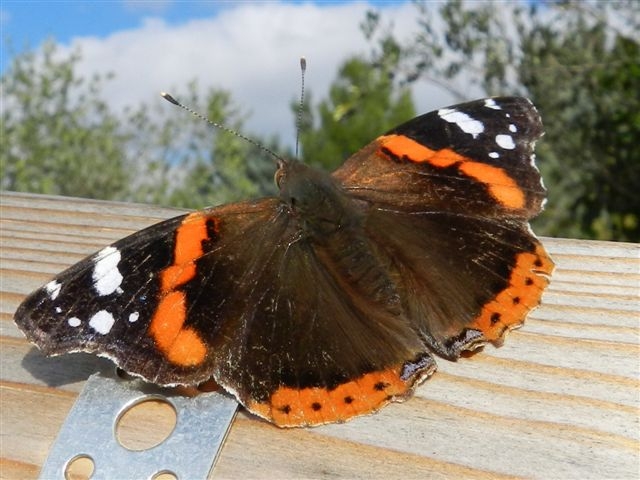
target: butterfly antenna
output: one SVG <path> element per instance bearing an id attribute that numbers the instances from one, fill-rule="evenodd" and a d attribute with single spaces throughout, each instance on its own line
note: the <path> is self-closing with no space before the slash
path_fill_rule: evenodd
<path id="1" fill-rule="evenodd" d="M 295 157 L 298 158 L 299 148 L 299 142 L 301 126 L 303 109 L 304 101 L 304 84 L 306 68 L 306 61 L 305 57 L 300 57 L 301 77 L 301 92 L 297 118 L 296 125 L 296 132 L 295 153 Z"/>
<path id="2" fill-rule="evenodd" d="M 160 92 L 162 97 L 169 102 L 187 111 L 197 118 L 203 120 L 213 127 L 242 139 L 250 144 L 255 146 L 278 161 L 284 161 L 284 159 L 270 149 L 258 142 L 238 132 L 219 123 L 213 121 L 204 115 L 183 104 L 178 101 L 170 94 L 165 92 Z"/>

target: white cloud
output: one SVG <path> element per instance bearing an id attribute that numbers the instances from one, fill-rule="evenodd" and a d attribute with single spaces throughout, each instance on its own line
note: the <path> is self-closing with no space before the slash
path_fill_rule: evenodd
<path id="1" fill-rule="evenodd" d="M 73 39 L 68 48 L 81 47 L 83 60 L 79 66 L 80 74 L 88 76 L 96 72 L 116 72 L 116 78 L 108 83 L 105 94 L 115 108 L 153 101 L 159 91 L 185 87 L 189 80 L 197 78 L 200 88 L 216 87 L 230 90 L 237 105 L 250 116 L 246 124 L 247 132 L 265 135 L 279 134 L 284 143 L 292 143 L 295 135 L 289 104 L 299 93 L 299 58 L 302 54 L 308 59 L 307 85 L 316 101 L 325 96 L 340 64 L 347 56 L 367 52 L 369 48 L 359 28 L 369 6 L 365 3 L 323 5 L 266 2 L 241 4 L 221 11 L 215 17 L 192 20 L 179 25 L 171 25 L 157 17 L 148 17 L 139 28 L 115 32 L 106 38 L 80 37 Z M 406 3 L 385 7 L 383 17 L 385 22 L 391 21 L 399 39 L 408 36 L 416 30 L 416 9 Z M 420 97 L 415 98 L 419 110 L 431 109 L 450 101 L 433 87 L 418 86 Z"/>

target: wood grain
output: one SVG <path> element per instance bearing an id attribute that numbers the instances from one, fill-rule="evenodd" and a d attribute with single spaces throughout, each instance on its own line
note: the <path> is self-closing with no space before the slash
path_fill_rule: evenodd
<path id="1" fill-rule="evenodd" d="M 640 247 L 635 244 L 595 242 L 545 238 L 544 242 L 558 266 L 541 307 L 532 314 L 522 329 L 511 334 L 501 349 L 489 346 L 473 357 L 454 362 L 439 360 L 439 370 L 407 403 L 390 405 L 379 413 L 343 424 L 300 430 L 280 430 L 245 413 L 238 414 L 211 477 L 219 478 L 558 478 L 638 478 L 640 470 Z M 22 298 L 67 266 L 107 244 L 145 226 L 177 214 L 179 210 L 137 205 L 11 193 L 0 195 L 0 394 L 1 410 L 0 477 L 5 478 L 35 478 L 60 427 L 87 377 L 94 371 L 111 368 L 108 361 L 81 354 L 46 359 L 26 341 L 11 319 Z"/>

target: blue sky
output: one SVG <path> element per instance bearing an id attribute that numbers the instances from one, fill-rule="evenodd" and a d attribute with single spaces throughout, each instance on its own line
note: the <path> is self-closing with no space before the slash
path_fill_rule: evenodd
<path id="1" fill-rule="evenodd" d="M 227 2 L 184 2 L 156 1 L 145 2 L 123 1 L 67 1 L 1 0 L 3 44 L 8 36 L 17 49 L 21 49 L 25 46 L 35 47 L 48 38 L 54 37 L 57 42 L 66 43 L 75 37 L 90 36 L 103 37 L 116 31 L 135 28 L 141 24 L 143 18 L 150 16 L 160 16 L 171 23 L 180 23 L 190 19 L 214 15 L 222 9 L 232 6 Z"/>
<path id="2" fill-rule="evenodd" d="M 341 62 L 351 55 L 367 53 L 370 49 L 359 28 L 368 9 L 378 8 L 399 37 L 412 34 L 416 28 L 416 11 L 409 1 L 350 1 L 328 2 L 272 1 L 238 1 L 232 2 L 159 0 L 155 1 L 33 1 L 0 0 L 0 19 L 2 46 L 0 69 L 3 73 L 11 61 L 6 40 L 10 39 L 13 50 L 36 49 L 47 39 L 55 39 L 61 57 L 79 49 L 83 57 L 76 69 L 80 75 L 88 77 L 96 73 L 115 73 L 115 78 L 105 86 L 104 95 L 115 109 L 157 102 L 157 91 L 179 89 L 195 78 L 202 91 L 214 87 L 229 90 L 233 99 L 247 117 L 246 130 L 263 135 L 278 134 L 286 143 L 295 136 L 289 104 L 297 96 L 299 88 L 298 58 L 303 54 L 308 60 L 307 84 L 316 101 L 325 96 Z M 426 111 L 447 103 L 451 99 L 428 85 L 415 85 L 414 95 L 418 109 Z"/>
<path id="3" fill-rule="evenodd" d="M 5 42 L 9 38 L 14 48 L 19 51 L 26 47 L 35 48 L 47 39 L 54 38 L 57 42 L 66 43 L 77 37 L 92 36 L 103 37 L 120 30 L 134 29 L 142 24 L 142 20 L 153 15 L 162 18 L 169 24 L 179 24 L 192 19 L 215 16 L 223 10 L 233 8 L 239 3 L 254 4 L 268 2 L 206 1 L 187 1 L 153 0 L 142 1 L 130 0 L 72 1 L 44 0 L 1 0 L 0 5 L 0 26 L 2 30 L 3 55 L 1 61 L 0 70 L 4 71 L 8 59 Z M 309 3 L 326 6 L 353 3 L 348 1 L 316 2 L 284 1 L 280 3 L 298 5 Z M 366 1 L 373 7 L 383 7 L 404 2 L 405 1 Z"/>

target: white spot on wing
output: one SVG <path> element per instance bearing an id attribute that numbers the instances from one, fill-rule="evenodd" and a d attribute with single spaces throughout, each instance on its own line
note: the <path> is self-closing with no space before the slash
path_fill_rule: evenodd
<path id="1" fill-rule="evenodd" d="M 542 177 L 540 177 L 540 185 L 543 190 L 546 190 L 546 185 L 545 187 L 544 181 Z M 544 201 L 546 202 L 547 199 L 545 197 Z"/>
<path id="2" fill-rule="evenodd" d="M 72 317 L 68 319 L 67 322 L 71 327 L 77 327 L 81 325 L 81 321 L 79 318 L 75 317 Z"/>
<path id="3" fill-rule="evenodd" d="M 95 258 L 95 264 L 93 274 L 94 287 L 100 296 L 108 295 L 118 290 L 123 278 L 117 266 L 121 259 L 121 254 L 119 250 L 114 247 L 110 246 L 100 251 Z"/>
<path id="4" fill-rule="evenodd" d="M 491 98 L 487 98 L 484 103 L 485 107 L 487 107 L 496 110 L 501 110 L 501 108 L 500 106 L 496 104 L 495 100 Z"/>
<path id="5" fill-rule="evenodd" d="M 90 318 L 89 323 L 90 327 L 94 329 L 98 333 L 105 335 L 109 333 L 112 327 L 115 322 L 113 315 L 105 310 L 100 310 Z"/>
<path id="6" fill-rule="evenodd" d="M 509 126 L 509 130 L 510 132 L 515 133 L 517 132 L 517 128 L 514 124 L 510 124 Z"/>
<path id="7" fill-rule="evenodd" d="M 526 224 L 528 233 L 532 236 L 532 237 L 537 238 L 536 234 L 534 232 L 529 223 Z"/>
<path id="8" fill-rule="evenodd" d="M 488 154 L 490 158 L 492 158 L 496 159 L 500 157 L 499 153 L 495 152 L 491 152 Z"/>
<path id="9" fill-rule="evenodd" d="M 471 134 L 475 139 L 479 133 L 484 132 L 484 125 L 479 121 L 475 120 L 465 113 L 449 108 L 448 108 L 438 110 L 438 115 L 447 122 L 456 124 L 460 129 L 466 133 Z"/>
<path id="10" fill-rule="evenodd" d="M 129 322 L 133 323 L 137 321 L 139 318 L 139 312 L 136 311 L 136 312 L 131 313 L 128 318 Z"/>
<path id="11" fill-rule="evenodd" d="M 55 311 L 56 313 L 60 313 L 62 312 L 62 308 L 58 306 L 55 307 Z"/>
<path id="12" fill-rule="evenodd" d="M 49 295 L 50 300 L 55 300 L 58 296 L 60 292 L 62 284 L 55 280 L 51 281 L 45 285 L 45 289 Z"/>
<path id="13" fill-rule="evenodd" d="M 547 198 L 544 198 L 541 203 L 541 210 L 544 210 L 546 207 L 547 202 Z"/>
<path id="14" fill-rule="evenodd" d="M 498 136 L 497 134 L 495 140 L 498 145 L 504 149 L 511 150 L 515 148 L 515 144 L 512 137 L 510 135 L 500 134 Z"/>

